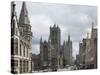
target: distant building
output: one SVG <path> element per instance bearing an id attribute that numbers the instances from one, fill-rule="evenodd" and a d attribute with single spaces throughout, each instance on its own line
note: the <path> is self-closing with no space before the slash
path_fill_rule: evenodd
<path id="1" fill-rule="evenodd" d="M 93 26 L 92 24 L 91 36 L 88 42 L 88 46 L 86 52 L 87 53 L 86 58 L 86 64 L 88 68 L 97 68 L 97 28 L 93 28 Z"/>
<path id="2" fill-rule="evenodd" d="M 46 41 L 43 42 L 41 37 L 40 44 L 40 55 L 41 59 L 42 63 L 41 61 L 42 67 L 44 66 L 48 66 L 50 68 L 54 68 L 52 67 L 58 68 L 59 67 L 59 63 L 60 55 L 59 56 L 60 52 L 60 40 L 61 34 L 60 36 L 61 32 L 60 34 L 60 28 L 57 26 L 56 25 L 55 23 L 53 27 L 50 27 L 50 35 L 48 41 L 44 40 Z"/>
<path id="3" fill-rule="evenodd" d="M 81 42 L 79 46 L 80 52 L 79 50 L 80 60 L 80 64 L 83 64 L 84 66 L 85 62 L 85 60 L 86 56 L 85 58 L 86 53 L 85 55 L 86 47 L 86 40 L 85 37 L 82 41 L 82 44 Z"/>
<path id="4" fill-rule="evenodd" d="M 51 56 L 50 52 L 50 48 L 49 41 L 47 43 L 46 39 L 43 43 L 42 40 L 42 39 L 41 37 L 40 44 L 40 57 L 41 65 L 41 69 L 47 69 L 50 65 L 50 57 L 51 59 L 50 54 Z"/>
<path id="5" fill-rule="evenodd" d="M 26 8 L 26 4 L 27 3 L 23 2 L 21 11 L 19 21 L 18 21 L 15 9 L 15 5 L 16 6 L 14 2 L 11 2 L 11 73 L 17 74 L 20 73 L 27 73 L 32 72 L 32 58 L 31 60 L 32 52 L 32 35 L 30 22 L 28 16 L 28 12 Z"/>
<path id="6" fill-rule="evenodd" d="M 50 33 L 48 41 L 45 40 L 44 42 L 41 37 L 40 42 L 40 52 L 41 66 L 42 69 L 49 68 L 54 69 L 63 68 L 63 63 L 64 63 L 63 59 L 65 58 L 67 61 L 67 63 L 65 64 L 70 65 L 72 64 L 72 58 L 73 60 L 72 53 L 72 41 L 70 39 L 70 34 L 68 37 L 68 41 L 65 42 L 67 43 L 61 46 L 61 31 L 59 27 L 58 28 L 58 24 L 57 26 L 55 23 L 53 27 L 50 26 Z"/>
<path id="7" fill-rule="evenodd" d="M 63 46 L 63 56 L 64 64 L 67 65 L 71 65 L 73 61 L 72 50 L 72 41 L 70 39 L 70 35 L 68 35 L 68 41 L 64 41 Z"/>
<path id="8" fill-rule="evenodd" d="M 76 55 L 76 60 L 74 61 L 74 65 L 78 66 L 77 67 L 77 69 L 79 69 L 79 65 L 80 67 L 79 62 L 79 55 Z"/>
<path id="9" fill-rule="evenodd" d="M 50 33 L 51 45 L 53 48 L 53 50 L 51 50 L 51 64 L 54 68 L 54 66 L 58 68 L 60 67 L 59 64 L 60 54 L 61 40 L 61 32 L 59 26 L 58 28 L 58 24 L 57 26 L 55 23 L 53 27 L 50 27 Z"/>
<path id="10" fill-rule="evenodd" d="M 40 70 L 40 62 L 41 64 L 40 59 L 40 54 L 35 55 L 37 54 L 32 54 L 33 67 L 33 71 L 37 71 Z"/>
<path id="11" fill-rule="evenodd" d="M 79 53 L 80 59 L 79 57 L 80 64 L 84 66 L 83 68 L 92 69 L 97 68 L 97 28 L 93 28 L 93 22 L 92 24 L 91 34 L 90 39 L 87 35 L 87 38 L 85 40 L 83 39 L 84 40 L 81 44 L 80 42 L 79 49 Z"/>

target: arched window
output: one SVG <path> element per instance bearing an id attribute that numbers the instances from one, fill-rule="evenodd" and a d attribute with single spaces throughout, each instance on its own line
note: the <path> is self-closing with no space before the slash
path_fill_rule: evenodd
<path id="1" fill-rule="evenodd" d="M 15 39 L 11 38 L 11 55 L 14 55 L 14 40 Z"/>
<path id="2" fill-rule="evenodd" d="M 14 54 L 17 55 L 18 55 L 18 39 L 16 39 L 18 38 L 14 39 Z"/>
<path id="3" fill-rule="evenodd" d="M 22 56 L 22 42 L 20 42 L 20 56 Z"/>
<path id="4" fill-rule="evenodd" d="M 48 61 L 48 48 L 45 44 L 43 54 L 44 61 Z"/>
<path id="5" fill-rule="evenodd" d="M 27 58 L 28 56 L 28 46 L 27 48 Z"/>
<path id="6" fill-rule="evenodd" d="M 25 56 L 25 45 L 24 43 L 23 50 L 23 56 Z"/>
<path id="7" fill-rule="evenodd" d="M 23 69 L 22 66 L 22 60 L 20 60 L 20 72 L 21 74 L 23 70 L 21 69 Z"/>

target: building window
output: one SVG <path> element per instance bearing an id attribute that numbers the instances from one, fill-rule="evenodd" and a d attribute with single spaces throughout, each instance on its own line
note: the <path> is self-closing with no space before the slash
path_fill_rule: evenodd
<path id="1" fill-rule="evenodd" d="M 25 72 L 25 59 L 23 62 L 23 72 Z"/>
<path id="2" fill-rule="evenodd" d="M 27 73 L 28 71 L 28 60 L 27 62 Z"/>
<path id="3" fill-rule="evenodd" d="M 11 60 L 11 69 L 12 73 L 16 74 L 17 72 L 18 64 L 18 60 Z"/>
<path id="4" fill-rule="evenodd" d="M 25 55 L 25 46 L 24 44 L 23 55 L 24 57 Z"/>
<path id="5" fill-rule="evenodd" d="M 48 49 L 46 45 L 45 44 L 44 49 L 43 55 L 44 61 L 48 61 Z"/>
<path id="6" fill-rule="evenodd" d="M 22 50 L 21 52 L 22 48 L 22 45 L 20 43 L 20 57 L 22 54 Z"/>
<path id="7" fill-rule="evenodd" d="M 27 49 L 27 58 L 28 56 L 28 47 Z"/>
<path id="8" fill-rule="evenodd" d="M 18 55 L 18 41 L 17 37 L 14 41 L 14 54 L 17 55 Z"/>
<path id="9" fill-rule="evenodd" d="M 27 72 L 27 61 L 25 59 L 25 72 Z"/>
<path id="10" fill-rule="evenodd" d="M 14 55 L 14 40 L 15 39 L 11 38 L 11 55 Z"/>
<path id="11" fill-rule="evenodd" d="M 20 73 L 22 73 L 22 60 L 20 60 Z"/>
<path id="12" fill-rule="evenodd" d="M 52 36 L 56 35 L 55 34 L 54 30 L 53 32 L 52 30 Z"/>

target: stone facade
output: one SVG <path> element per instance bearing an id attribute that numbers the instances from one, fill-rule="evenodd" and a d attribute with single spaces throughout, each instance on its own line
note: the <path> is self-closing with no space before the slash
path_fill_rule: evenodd
<path id="1" fill-rule="evenodd" d="M 83 41 L 82 43 L 80 43 L 80 45 L 79 45 L 79 56 L 81 57 L 79 58 L 80 64 L 83 66 L 83 68 L 87 68 L 88 69 L 90 68 L 91 69 L 91 68 L 97 68 L 97 28 L 93 28 L 93 23 L 92 23 L 91 36 L 89 37 L 88 35 L 87 38 L 85 39 L 85 41 Z M 84 39 L 83 40 L 84 40 Z"/>
<path id="2" fill-rule="evenodd" d="M 13 2 L 11 2 L 11 73 L 27 73 L 32 72 L 32 58 L 31 60 L 32 54 L 32 37 L 31 26 L 29 21 L 28 14 L 26 7 L 26 3 L 24 2 L 23 2 L 21 11 L 19 21 L 18 21 L 15 9 L 16 4 Z"/>
<path id="3" fill-rule="evenodd" d="M 88 42 L 88 46 L 86 52 L 86 60 L 85 60 L 87 67 L 92 68 L 97 68 L 97 29 L 92 27 L 91 34 L 91 36 Z"/>

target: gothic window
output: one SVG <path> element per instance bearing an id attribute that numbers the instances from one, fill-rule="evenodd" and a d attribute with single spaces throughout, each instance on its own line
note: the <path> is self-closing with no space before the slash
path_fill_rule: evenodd
<path id="1" fill-rule="evenodd" d="M 23 62 L 23 72 L 25 72 L 25 59 Z"/>
<path id="2" fill-rule="evenodd" d="M 25 59 L 25 72 L 27 72 L 27 61 Z"/>
<path id="3" fill-rule="evenodd" d="M 44 61 L 47 61 L 48 59 L 48 49 L 46 45 L 44 47 L 44 51 L 43 55 Z"/>
<path id="4" fill-rule="evenodd" d="M 17 37 L 14 41 L 14 54 L 17 55 L 18 55 L 18 41 Z"/>
<path id="5" fill-rule="evenodd" d="M 97 38 L 94 39 L 94 44 L 97 45 Z"/>
<path id="6" fill-rule="evenodd" d="M 53 32 L 52 30 L 52 36 L 56 35 L 55 34 L 54 30 Z"/>
<path id="7" fill-rule="evenodd" d="M 22 50 L 22 46 L 20 41 L 20 56 L 22 55 L 22 51 L 21 50 Z"/>
<path id="8" fill-rule="evenodd" d="M 23 51 L 24 55 L 22 56 L 25 56 L 25 45 Z"/>
<path id="9" fill-rule="evenodd" d="M 94 44 L 96 48 L 97 51 L 97 38 L 94 39 Z"/>
<path id="10" fill-rule="evenodd" d="M 27 49 L 27 58 L 28 56 L 28 47 Z"/>
<path id="11" fill-rule="evenodd" d="M 17 72 L 18 64 L 18 60 L 11 60 L 11 70 L 15 72 L 13 73 Z"/>
<path id="12" fill-rule="evenodd" d="M 11 38 L 11 55 L 15 54 L 14 53 L 14 40 L 15 39 Z"/>
<path id="13" fill-rule="evenodd" d="M 14 64 L 17 69 L 18 66 L 18 60 L 14 60 Z"/>
<path id="14" fill-rule="evenodd" d="M 20 60 L 20 73 L 22 73 L 22 60 Z"/>
<path id="15" fill-rule="evenodd" d="M 28 71 L 28 60 L 27 62 L 27 73 Z"/>

